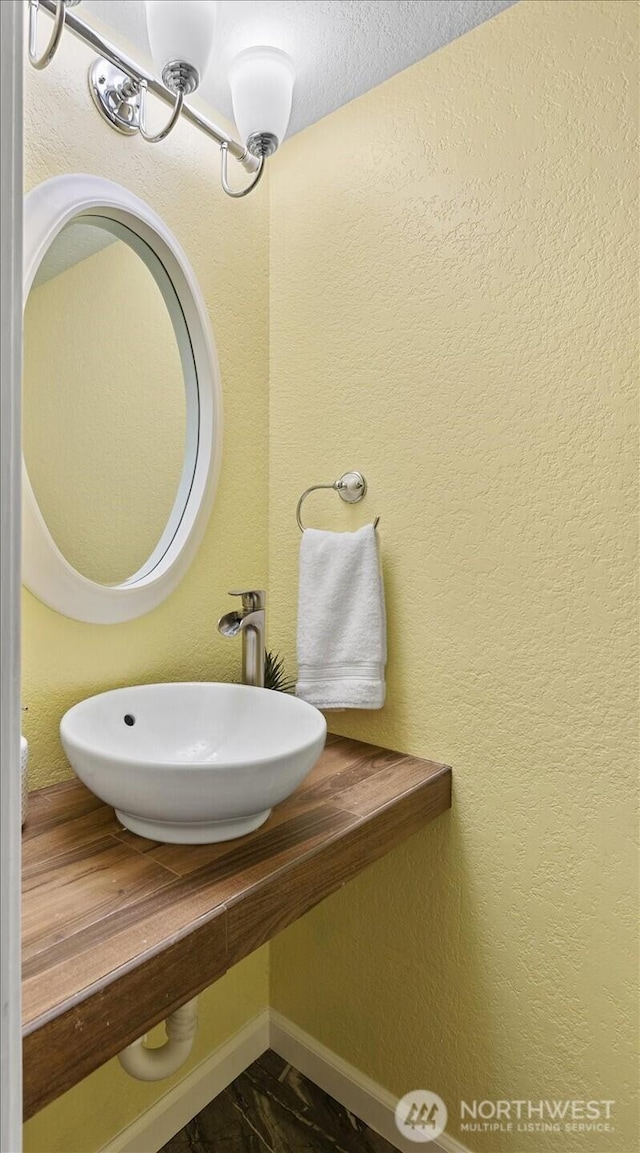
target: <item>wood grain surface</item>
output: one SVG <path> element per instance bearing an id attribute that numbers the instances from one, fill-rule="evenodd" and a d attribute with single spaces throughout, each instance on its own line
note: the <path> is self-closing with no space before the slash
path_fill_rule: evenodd
<path id="1" fill-rule="evenodd" d="M 23 1017 L 25 1118 L 29 1117 L 220 977 L 226 970 L 451 805 L 451 770 L 445 766 L 343 738 L 330 737 L 323 755 L 299 790 L 275 809 L 265 825 L 242 839 L 213 845 L 171 845 L 145 840 L 122 828 L 112 811 L 75 779 L 32 793 L 23 844 Z"/>

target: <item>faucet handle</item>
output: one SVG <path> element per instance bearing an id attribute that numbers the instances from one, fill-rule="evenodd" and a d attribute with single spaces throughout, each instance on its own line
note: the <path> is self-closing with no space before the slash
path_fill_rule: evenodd
<path id="1" fill-rule="evenodd" d="M 242 599 L 243 610 L 248 613 L 265 609 L 266 601 L 266 590 L 231 590 L 228 595 L 236 596 L 240 596 Z"/>

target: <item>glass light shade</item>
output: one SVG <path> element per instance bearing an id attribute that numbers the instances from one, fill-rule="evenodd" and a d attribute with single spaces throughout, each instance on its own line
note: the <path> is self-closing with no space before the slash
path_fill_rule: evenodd
<path id="1" fill-rule="evenodd" d="M 186 62 L 196 69 L 202 83 L 212 52 L 217 3 L 213 0 L 146 0 L 146 12 L 149 43 L 154 62 L 160 75 L 169 63 Z"/>
<path id="2" fill-rule="evenodd" d="M 241 139 L 246 142 L 253 135 L 269 134 L 276 138 L 278 144 L 282 143 L 287 131 L 291 109 L 295 70 L 292 60 L 284 51 L 271 47 L 252 47 L 241 52 L 230 62 L 229 77 L 235 122 Z"/>

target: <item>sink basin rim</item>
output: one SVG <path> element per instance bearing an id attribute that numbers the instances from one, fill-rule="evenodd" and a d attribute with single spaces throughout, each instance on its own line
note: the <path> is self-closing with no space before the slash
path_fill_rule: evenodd
<path id="1" fill-rule="evenodd" d="M 109 760 L 126 761 L 142 768 L 147 766 L 208 772 L 242 766 L 245 762 L 241 755 L 228 756 L 218 761 L 185 760 L 170 758 L 158 758 L 142 754 L 132 749 L 120 754 L 111 752 L 98 742 L 91 742 L 69 731 L 70 724 L 87 706 L 99 699 L 114 697 L 118 694 L 133 693 L 137 690 L 148 690 L 168 688 L 175 686 L 183 687 L 218 685 L 244 690 L 251 694 L 273 692 L 270 690 L 228 682 L 204 681 L 177 681 L 173 682 L 147 682 L 137 685 L 118 687 L 94 694 L 81 700 L 66 710 L 60 722 L 60 733 L 64 744 L 65 737 L 72 742 L 76 748 L 94 757 L 104 757 Z M 250 760 L 253 765 L 267 767 L 282 756 L 305 750 L 315 743 L 323 728 L 326 735 L 326 722 L 320 711 L 302 699 L 289 694 L 282 694 L 296 706 L 303 715 L 310 717 L 316 714 L 320 721 L 318 731 L 301 743 L 297 743 L 290 748 L 264 755 L 250 753 Z"/>

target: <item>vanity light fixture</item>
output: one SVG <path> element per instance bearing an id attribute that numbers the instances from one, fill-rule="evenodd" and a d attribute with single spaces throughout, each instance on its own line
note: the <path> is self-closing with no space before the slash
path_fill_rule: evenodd
<path id="1" fill-rule="evenodd" d="M 143 79 L 139 84 L 138 131 L 146 141 L 153 143 L 163 140 L 171 131 L 179 119 L 185 97 L 197 89 L 206 71 L 211 55 L 217 5 L 214 0 L 183 0 L 179 3 L 169 3 L 165 0 L 146 0 L 146 13 L 148 37 L 153 59 L 165 86 L 176 98 L 173 112 L 167 125 L 161 132 L 150 134 L 145 128 L 145 112 L 147 85 Z"/>
<path id="2" fill-rule="evenodd" d="M 265 159 L 274 153 L 285 136 L 290 117 L 295 76 L 293 61 L 285 52 L 274 47 L 260 46 L 245 49 L 232 60 L 229 69 L 229 78 L 235 122 L 248 151 L 263 166 Z M 226 167 L 226 150 L 223 145 L 221 177 L 224 190 L 231 196 L 245 195 L 245 191 L 233 192 L 228 185 Z"/>
<path id="3" fill-rule="evenodd" d="M 249 48 L 240 53 L 232 60 L 229 70 L 229 78 L 236 125 L 250 152 L 257 157 L 267 157 L 273 154 L 286 133 L 291 111 L 293 86 L 295 77 L 292 60 L 285 52 L 273 47 L 262 46 Z"/>
<path id="4" fill-rule="evenodd" d="M 285 136 L 289 120 L 295 74 L 293 62 L 285 52 L 270 46 L 249 47 L 230 61 L 229 76 L 235 119 L 244 144 L 239 142 L 185 102 L 185 98 L 198 88 L 208 67 L 212 51 L 216 9 L 215 0 L 146 0 L 147 24 L 151 50 L 160 81 L 72 12 L 82 0 L 29 0 L 29 60 L 36 69 L 46 68 L 55 56 L 65 27 L 100 55 L 89 68 L 89 88 L 97 110 L 111 127 L 125 135 L 139 135 L 149 143 L 164 141 L 183 116 L 207 134 L 221 147 L 221 184 L 226 194 L 234 198 L 244 197 L 260 182 L 266 159 L 274 153 Z M 147 122 L 147 95 L 149 91 L 171 106 L 170 118 L 162 130 L 151 132 Z M 235 191 L 229 184 L 227 170 L 229 153 L 253 178 L 248 186 Z M 38 14 L 41 8 L 55 19 L 48 46 L 37 56 Z"/>

